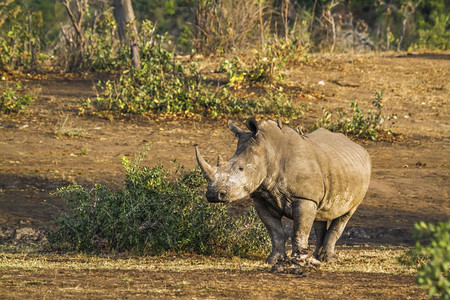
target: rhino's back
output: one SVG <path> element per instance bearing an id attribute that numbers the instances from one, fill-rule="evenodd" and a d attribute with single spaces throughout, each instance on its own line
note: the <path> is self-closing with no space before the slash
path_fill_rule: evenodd
<path id="1" fill-rule="evenodd" d="M 352 141 L 342 134 L 338 133 L 333 133 L 325 129 L 319 129 L 307 135 L 311 142 L 312 146 L 320 155 L 319 163 L 322 169 L 325 194 L 319 205 L 320 212 L 318 216 L 322 215 L 323 219 L 327 219 L 341 215 L 359 204 L 365 196 L 369 185 L 371 168 L 371 160 L 369 155 L 365 149 Z"/>
<path id="2" fill-rule="evenodd" d="M 361 146 L 352 141 L 344 135 L 340 133 L 334 133 L 322 128 L 321 128 L 307 135 L 312 142 L 317 145 L 320 150 L 326 153 L 334 160 L 338 160 L 346 167 L 352 167 L 357 169 L 362 168 L 360 171 L 368 170 L 370 173 L 371 162 L 370 157 L 366 150 Z"/>

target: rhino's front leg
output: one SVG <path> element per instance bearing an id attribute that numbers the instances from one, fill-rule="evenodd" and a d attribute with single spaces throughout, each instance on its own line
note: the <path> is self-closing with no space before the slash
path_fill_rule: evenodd
<path id="1" fill-rule="evenodd" d="M 302 199 L 297 199 L 292 202 L 293 231 L 292 240 L 292 257 L 299 256 L 306 253 L 308 246 L 308 241 L 309 237 L 314 221 L 316 215 L 317 207 L 316 203 L 310 200 Z"/>
<path id="2" fill-rule="evenodd" d="M 282 215 L 269 207 L 263 199 L 254 198 L 254 205 L 257 212 L 263 223 L 267 229 L 272 243 L 272 252 L 265 261 L 270 264 L 275 264 L 279 259 L 283 259 L 286 257 L 285 248 L 286 239 L 282 225 L 281 220 Z"/>

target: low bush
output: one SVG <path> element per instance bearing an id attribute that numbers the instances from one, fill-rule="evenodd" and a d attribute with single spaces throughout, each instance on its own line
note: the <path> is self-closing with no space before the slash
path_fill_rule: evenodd
<path id="1" fill-rule="evenodd" d="M 227 74 L 228 80 L 227 85 L 233 87 L 239 87 L 243 84 L 250 83 L 267 83 L 271 82 L 275 80 L 280 80 L 282 77 L 276 65 L 275 59 L 271 59 L 266 57 L 255 57 L 249 65 L 245 65 L 239 59 L 235 58 L 231 60 L 226 60 L 220 65 L 219 71 Z"/>
<path id="2" fill-rule="evenodd" d="M 340 132 L 347 135 L 351 135 L 360 138 L 375 140 L 389 136 L 393 136 L 394 132 L 390 128 L 386 128 L 386 122 L 389 117 L 382 115 L 382 99 L 383 91 L 374 93 L 372 104 L 375 108 L 375 110 L 370 110 L 365 114 L 359 106 L 358 102 L 354 101 L 350 103 L 350 110 L 338 109 L 334 112 L 324 109 L 322 117 L 313 125 L 312 130 L 322 127 L 334 132 Z"/>
<path id="3" fill-rule="evenodd" d="M 270 116 L 275 118 L 279 118 L 288 123 L 292 120 L 298 119 L 303 115 L 308 106 L 304 105 L 300 105 L 292 104 L 285 93 L 276 91 L 268 90 L 267 94 L 263 97 L 257 99 L 251 98 L 243 98 L 231 97 L 227 102 L 225 109 L 222 113 L 224 115 L 234 114 L 235 115 L 249 116 L 262 115 Z"/>
<path id="4" fill-rule="evenodd" d="M 12 1 L 1 1 L 0 6 L 0 71 L 27 70 L 36 69 L 41 61 L 46 56 L 41 50 L 40 32 L 43 26 L 43 16 L 42 12 L 34 12 L 28 9 L 26 4 L 11 4 Z"/>
<path id="5" fill-rule="evenodd" d="M 102 10 L 91 28 L 86 28 L 86 33 L 85 33 L 87 42 L 85 45 L 83 61 L 83 65 L 79 67 L 94 71 L 104 71 L 119 70 L 130 63 L 129 54 L 129 49 L 121 44 L 116 32 L 117 32 L 117 25 L 113 15 L 112 7 Z"/>
<path id="6" fill-rule="evenodd" d="M 414 238 L 416 241 L 416 245 L 402 260 L 403 263 L 418 266 L 417 277 L 417 283 L 424 289 L 428 291 L 430 297 L 436 297 L 440 299 L 450 299 L 450 222 L 440 222 L 436 224 L 421 222 L 415 224 Z"/>
<path id="7" fill-rule="evenodd" d="M 291 41 L 286 42 L 278 40 L 265 45 L 264 51 L 260 51 L 253 49 L 251 58 L 248 64 L 237 58 L 224 60 L 218 71 L 226 74 L 228 78 L 228 86 L 238 87 L 243 84 L 264 83 L 268 83 L 282 80 L 283 78 L 281 71 L 290 60 L 300 61 L 304 61 L 308 60 L 305 49 Z"/>
<path id="8" fill-rule="evenodd" d="M 210 255 L 211 254 L 229 256 L 233 255 L 248 256 L 264 254 L 269 248 L 269 240 L 265 229 L 253 209 L 239 218 L 228 215 L 226 206 L 208 204 L 204 199 L 205 180 L 198 169 L 189 172 L 180 167 L 171 176 L 160 164 L 152 168 L 141 167 L 140 163 L 145 155 L 143 151 L 134 160 L 122 159 L 126 172 L 124 188 L 116 192 L 98 184 L 91 191 L 79 185 L 73 185 L 59 189 L 57 193 L 63 198 L 69 211 L 60 215 L 55 221 L 55 226 L 49 233 L 49 241 L 51 248 L 96 253 L 127 252 L 139 254 L 160 254 L 164 252 L 186 252 Z"/>
<path id="9" fill-rule="evenodd" d="M 34 97 L 26 92 L 23 87 L 20 81 L 13 86 L 5 86 L 0 94 L 0 112 L 7 114 L 12 113 L 18 113 L 26 108 L 29 103 L 34 100 Z"/>

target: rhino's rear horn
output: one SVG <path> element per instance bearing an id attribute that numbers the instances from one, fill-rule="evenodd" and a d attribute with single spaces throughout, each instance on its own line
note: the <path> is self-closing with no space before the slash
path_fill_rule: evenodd
<path id="1" fill-rule="evenodd" d="M 217 167 L 223 166 L 224 162 L 222 157 L 219 155 L 218 154 L 217 163 Z"/>
<path id="2" fill-rule="evenodd" d="M 215 172 L 214 171 L 214 170 L 204 159 L 201 155 L 199 150 L 197 145 L 196 147 L 195 145 L 195 152 L 197 161 L 204 175 L 207 179 L 212 180 L 213 177 Z"/>

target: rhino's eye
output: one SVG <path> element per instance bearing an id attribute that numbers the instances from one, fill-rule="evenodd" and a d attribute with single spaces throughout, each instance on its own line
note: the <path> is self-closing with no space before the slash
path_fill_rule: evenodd
<path id="1" fill-rule="evenodd" d="M 241 166 L 238 167 L 239 171 L 243 171 L 245 169 Z"/>

